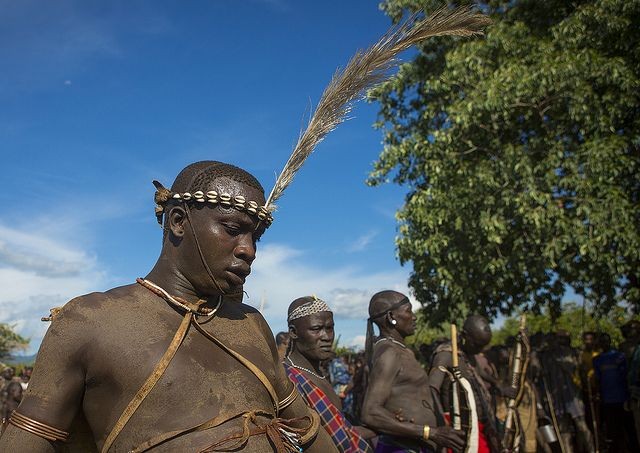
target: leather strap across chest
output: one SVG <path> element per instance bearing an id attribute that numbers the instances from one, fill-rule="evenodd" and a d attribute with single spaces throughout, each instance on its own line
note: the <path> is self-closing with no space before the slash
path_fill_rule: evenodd
<path id="1" fill-rule="evenodd" d="M 101 453 L 107 453 L 120 433 L 146 397 L 152 390 L 164 373 L 175 355 L 178 349 L 185 339 L 191 324 L 204 336 L 237 360 L 258 378 L 267 391 L 273 403 L 276 418 L 279 413 L 278 399 L 276 391 L 265 374 L 254 364 L 239 353 L 227 346 L 214 336 L 205 330 L 197 321 L 194 312 L 190 310 L 185 315 L 169 346 L 156 366 L 124 410 L 104 442 Z M 237 414 L 229 417 L 217 417 L 206 423 L 208 425 L 215 421 L 220 423 L 206 427 L 211 428 L 244 414 Z M 194 430 L 187 428 L 182 434 Z"/>

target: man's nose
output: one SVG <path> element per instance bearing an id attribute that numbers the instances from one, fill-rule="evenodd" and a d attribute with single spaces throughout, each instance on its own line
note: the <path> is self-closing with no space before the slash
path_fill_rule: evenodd
<path id="1" fill-rule="evenodd" d="M 234 256 L 241 259 L 246 262 L 250 265 L 255 260 L 256 254 L 256 249 L 254 244 L 252 235 L 243 235 L 243 237 L 239 238 L 239 241 L 234 250 Z"/>

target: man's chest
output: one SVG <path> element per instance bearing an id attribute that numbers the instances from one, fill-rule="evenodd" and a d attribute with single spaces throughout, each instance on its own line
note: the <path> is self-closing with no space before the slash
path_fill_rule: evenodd
<path id="1" fill-rule="evenodd" d="M 130 423 L 174 429 L 185 424 L 195 423 L 225 412 L 239 412 L 257 407 L 268 410 L 272 407 L 271 399 L 262 382 L 238 359 L 238 355 L 252 363 L 265 374 L 269 381 L 275 382 L 275 368 L 268 343 L 251 325 L 220 319 L 202 326 L 217 342 L 199 332 L 194 326 L 190 326 L 182 340 L 175 340 L 174 332 L 163 335 L 155 333 L 146 327 L 123 326 L 120 330 L 123 341 L 110 337 L 96 343 L 89 362 L 83 406 L 94 431 L 103 431 L 112 425 L 150 376 L 157 375 L 157 381 L 132 418 Z M 164 366 L 160 365 L 172 343 L 176 352 Z"/>

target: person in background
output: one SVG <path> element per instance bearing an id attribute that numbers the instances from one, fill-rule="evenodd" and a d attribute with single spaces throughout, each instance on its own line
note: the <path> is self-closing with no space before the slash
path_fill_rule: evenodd
<path id="1" fill-rule="evenodd" d="M 32 373 L 33 368 L 30 366 L 26 366 L 20 375 L 20 380 L 23 390 L 26 390 Z"/>
<path id="2" fill-rule="evenodd" d="M 597 409 L 598 405 L 595 399 L 596 393 L 593 371 L 593 360 L 600 352 L 597 343 L 596 332 L 587 331 L 582 334 L 583 347 L 579 357 L 579 366 L 578 370 L 581 390 L 585 408 L 585 419 L 594 436 L 599 434 L 597 431 L 599 425 L 598 421 L 600 418 Z"/>
<path id="3" fill-rule="evenodd" d="M 636 345 L 634 349 L 629 363 L 628 380 L 628 385 L 630 396 L 630 408 L 634 417 L 636 437 L 638 443 L 640 444 L 640 322 L 634 320 L 630 322 L 632 331 L 630 336 L 634 341 Z"/>
<path id="4" fill-rule="evenodd" d="M 416 317 L 413 313 L 410 301 L 404 294 L 389 290 L 377 293 L 370 299 L 366 346 L 367 363 L 370 368 L 370 372 L 362 409 L 362 421 L 379 434 L 376 453 L 392 453 L 433 452 L 442 447 L 451 448 L 458 452 L 464 447 L 464 434 L 447 426 L 429 386 L 429 377 L 405 342 L 405 338 L 415 332 Z M 377 325 L 381 334 L 374 340 L 373 323 Z"/>
<path id="5" fill-rule="evenodd" d="M 324 301 L 314 296 L 306 296 L 295 300 L 289 305 L 288 318 L 290 343 L 283 365 L 288 376 L 310 407 L 316 410 L 320 417 L 321 424 L 330 437 L 338 451 L 345 453 L 368 452 L 372 451 L 366 439 L 369 430 L 351 425 L 342 412 L 342 403 L 321 367 L 321 363 L 331 358 L 333 354 L 334 330 L 333 313 Z"/>
<path id="6" fill-rule="evenodd" d="M 611 445 L 611 450 L 620 453 L 628 453 L 640 451 L 634 431 L 632 415 L 625 409 L 630 400 L 627 385 L 627 362 L 624 354 L 612 347 L 610 336 L 606 333 L 601 333 L 599 337 L 599 345 L 602 351 L 593 361 L 594 374 L 599 396 L 605 436 Z"/>
<path id="7" fill-rule="evenodd" d="M 2 426 L 0 427 L 0 431 L 3 431 L 12 413 L 16 410 L 22 399 L 23 391 L 22 387 L 19 381 L 14 380 L 7 385 L 6 392 L 7 393 L 6 398 L 0 409 L 0 418 Z"/>
<path id="8" fill-rule="evenodd" d="M 546 399 L 550 418 L 555 415 L 565 448 L 590 453 L 594 453 L 594 442 L 592 433 L 586 423 L 584 403 L 580 389 L 577 384 L 578 368 L 578 361 L 577 354 L 571 346 L 571 339 L 569 333 L 564 330 L 559 330 L 554 333 L 547 334 L 544 338 L 544 344 L 538 355 L 540 362 L 539 374 L 536 378 L 544 389 L 543 394 L 549 393 L 550 399 Z"/>
<path id="9" fill-rule="evenodd" d="M 618 345 L 618 350 L 624 354 L 628 362 L 630 361 L 636 346 L 638 345 L 638 333 L 640 329 L 640 321 L 634 319 L 627 322 L 620 327 L 620 331 L 623 337 L 623 341 Z"/>
<path id="10" fill-rule="evenodd" d="M 337 356 L 329 361 L 328 370 L 329 378 L 335 392 L 341 400 L 342 404 L 342 412 L 352 418 L 353 412 L 353 396 L 351 392 L 353 385 L 352 375 L 349 372 L 349 368 L 346 362 L 346 357 L 341 356 Z"/>
<path id="11" fill-rule="evenodd" d="M 458 352 L 460 373 L 470 382 L 473 389 L 479 424 L 479 438 L 480 452 L 488 452 L 497 453 L 501 451 L 500 440 L 497 428 L 495 414 L 493 408 L 491 395 L 487 388 L 494 388 L 497 393 L 506 397 L 514 397 L 517 392 L 506 385 L 501 385 L 496 381 L 485 381 L 478 371 L 479 367 L 475 357 L 490 343 L 492 336 L 491 328 L 487 319 L 479 315 L 471 315 L 465 320 L 460 336 L 460 348 Z M 429 384 L 437 395 L 445 413 L 451 407 L 449 395 L 450 387 L 450 381 L 441 367 L 448 369 L 452 368 L 452 346 L 450 342 L 438 346 L 436 350 L 429 378 Z"/>
<path id="12" fill-rule="evenodd" d="M 276 334 L 275 339 L 279 357 L 280 361 L 284 360 L 289 343 L 289 336 L 288 332 L 283 331 Z"/>

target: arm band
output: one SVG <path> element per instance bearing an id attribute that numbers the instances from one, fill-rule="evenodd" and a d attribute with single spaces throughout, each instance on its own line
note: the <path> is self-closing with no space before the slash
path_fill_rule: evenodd
<path id="1" fill-rule="evenodd" d="M 44 423 L 32 419 L 21 414 L 16 411 L 14 411 L 9 419 L 9 423 L 21 429 L 37 436 L 53 442 L 57 441 L 66 442 L 69 436 L 69 433 L 50 426 Z"/>
<path id="2" fill-rule="evenodd" d="M 295 384 L 292 384 L 292 389 L 289 395 L 285 398 L 282 401 L 278 402 L 278 412 L 280 412 L 290 405 L 294 402 L 298 395 Z"/>

